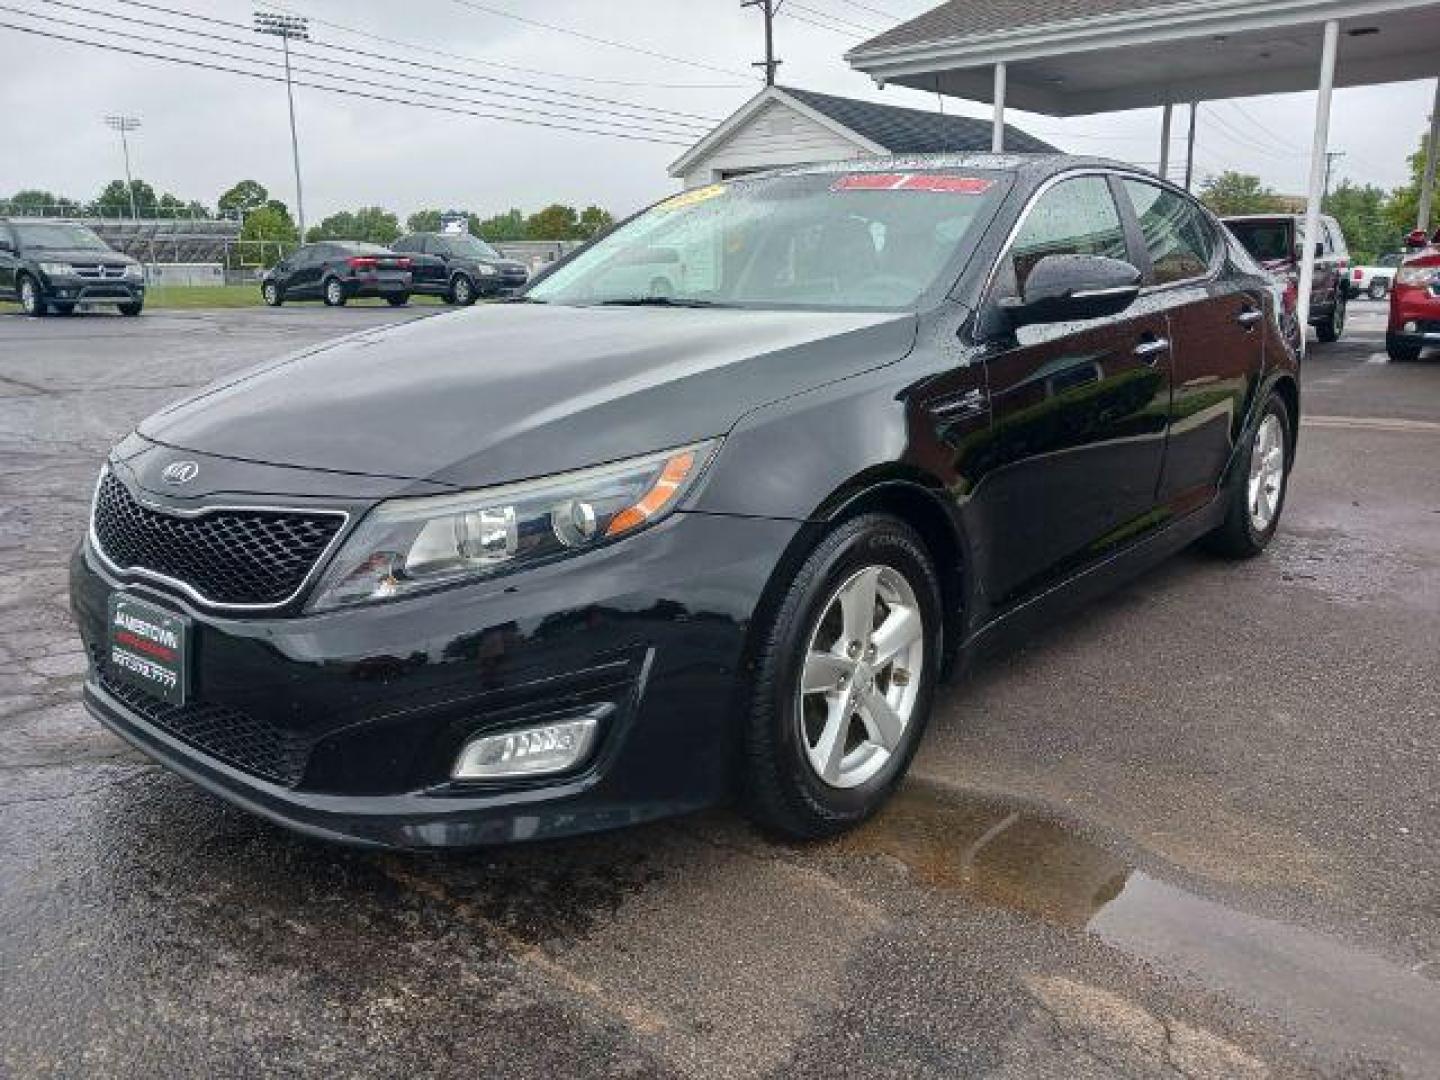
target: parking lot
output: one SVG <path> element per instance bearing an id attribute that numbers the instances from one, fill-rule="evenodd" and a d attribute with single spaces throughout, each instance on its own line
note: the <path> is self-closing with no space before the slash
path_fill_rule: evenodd
<path id="1" fill-rule="evenodd" d="M 1265 557 L 1239 566 L 1189 552 L 944 690 L 925 743 L 899 799 L 871 824 L 843 840 L 809 847 L 772 843 L 727 809 L 613 835 L 440 858 L 349 852 L 297 838 L 233 809 L 150 764 L 86 717 L 78 701 L 84 661 L 66 612 L 65 560 L 81 535 L 94 474 L 107 447 L 157 406 L 226 372 L 341 332 L 411 318 L 485 318 L 484 310 L 295 307 L 38 320 L 0 312 L 0 1075 L 727 1076 L 1438 1076 L 1440 1064 L 1440 359 L 1399 366 L 1383 362 L 1383 305 L 1357 300 L 1345 341 L 1313 348 L 1306 365 L 1300 454 L 1280 535 Z"/>

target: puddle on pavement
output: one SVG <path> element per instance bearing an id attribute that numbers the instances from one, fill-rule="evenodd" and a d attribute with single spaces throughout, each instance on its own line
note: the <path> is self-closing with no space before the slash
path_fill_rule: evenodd
<path id="1" fill-rule="evenodd" d="M 831 845 L 836 854 L 887 858 L 901 863 L 923 884 L 1093 935 L 1116 949 L 1168 970 L 1185 972 L 1251 1006 L 1278 1016 L 1320 1045 L 1398 1064 L 1429 1076 L 1440 1061 L 1440 985 L 1393 962 L 1318 932 L 1230 908 L 1139 871 L 1118 855 L 1059 822 L 1001 800 L 983 797 L 931 781 L 915 779 L 908 782 L 885 811 L 859 830 Z"/>

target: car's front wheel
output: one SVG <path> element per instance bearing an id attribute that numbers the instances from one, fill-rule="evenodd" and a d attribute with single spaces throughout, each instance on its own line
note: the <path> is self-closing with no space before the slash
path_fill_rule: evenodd
<path id="1" fill-rule="evenodd" d="M 24 313 L 33 317 L 44 317 L 48 312 L 48 306 L 35 279 L 28 274 L 20 275 L 18 283 L 18 297 L 21 308 Z"/>
<path id="2" fill-rule="evenodd" d="M 864 821 L 885 802 L 906 772 L 927 720 L 941 657 L 941 590 L 932 562 L 920 537 L 904 523 L 889 516 L 865 515 L 840 524 L 818 544 L 782 593 L 773 618 L 761 628 L 754 663 L 754 684 L 746 721 L 744 793 L 747 811 L 760 824 L 791 837 L 806 839 L 833 835 Z"/>
<path id="3" fill-rule="evenodd" d="M 272 281 L 267 281 L 262 285 L 261 292 L 263 301 L 267 306 L 278 307 L 283 304 L 284 298 L 278 284 Z"/>
<path id="4" fill-rule="evenodd" d="M 117 309 L 122 316 L 129 317 L 137 317 L 142 313 L 143 307 L 143 301 L 138 301 L 118 304 Z"/>
<path id="5" fill-rule="evenodd" d="M 402 293 L 400 294 L 393 294 L 386 297 L 387 303 L 393 307 L 399 307 L 407 305 L 411 297 L 409 293 Z"/>
<path id="6" fill-rule="evenodd" d="M 476 299 L 476 294 L 474 286 L 470 279 L 464 274 L 457 274 L 452 281 L 450 289 L 450 296 L 453 303 L 462 306 L 472 305 Z"/>
<path id="7" fill-rule="evenodd" d="M 343 283 L 336 278 L 327 278 L 323 288 L 323 300 L 326 305 L 334 307 L 344 306 L 348 299 Z"/>
<path id="8" fill-rule="evenodd" d="M 1226 520 L 1206 538 L 1207 546 L 1218 553 L 1233 558 L 1250 558 L 1263 551 L 1276 533 L 1284 504 L 1291 462 L 1292 420 L 1284 399 L 1277 393 L 1271 392 L 1230 485 Z"/>
<path id="9" fill-rule="evenodd" d="M 1388 294 L 1388 283 L 1382 279 L 1378 279 L 1371 282 L 1367 290 L 1368 296 L 1374 300 L 1383 300 Z"/>

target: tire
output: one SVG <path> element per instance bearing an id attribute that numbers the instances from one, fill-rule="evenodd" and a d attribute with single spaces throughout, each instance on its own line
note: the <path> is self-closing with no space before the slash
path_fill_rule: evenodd
<path id="1" fill-rule="evenodd" d="M 343 284 L 339 279 L 331 277 L 326 279 L 322 288 L 322 295 L 325 305 L 333 307 L 343 307 L 348 302 L 348 297 L 345 292 Z"/>
<path id="2" fill-rule="evenodd" d="M 76 305 L 73 303 L 51 303 L 50 308 L 54 314 L 64 317 L 73 316 L 76 310 Z"/>
<path id="3" fill-rule="evenodd" d="M 1394 363 L 1412 363 L 1418 360 L 1422 350 L 1420 346 L 1403 344 L 1387 340 L 1386 349 L 1389 360 Z"/>
<path id="4" fill-rule="evenodd" d="M 1367 290 L 1367 294 L 1371 300 L 1381 300 L 1385 299 L 1389 291 L 1388 283 L 1382 279 L 1378 279 L 1371 282 Z"/>
<path id="5" fill-rule="evenodd" d="M 22 311 L 32 317 L 45 317 L 48 313 L 48 305 L 44 298 L 37 281 L 28 274 L 20 274 L 17 283 L 17 295 Z"/>
<path id="6" fill-rule="evenodd" d="M 265 282 L 261 287 L 262 299 L 267 306 L 278 307 L 284 303 L 284 295 L 276 282 Z"/>
<path id="7" fill-rule="evenodd" d="M 409 303 L 410 298 L 410 294 L 406 293 L 388 295 L 386 298 L 388 304 L 393 307 L 402 307 Z"/>
<path id="8" fill-rule="evenodd" d="M 1228 494 L 1229 504 L 1225 521 L 1203 541 L 1216 554 L 1235 559 L 1253 558 L 1267 547 L 1277 530 L 1283 510 L 1293 456 L 1293 422 L 1286 404 L 1279 394 L 1272 391 L 1248 440 L 1243 460 L 1239 461 Z M 1260 514 L 1256 505 L 1257 487 L 1268 492 L 1268 514 Z M 1257 454 L 1264 455 L 1264 459 L 1257 465 Z M 1278 475 L 1273 471 L 1278 463 Z"/>
<path id="9" fill-rule="evenodd" d="M 648 295 L 652 297 L 667 298 L 672 298 L 674 293 L 673 283 L 667 277 L 657 276 L 650 281 Z"/>
<path id="10" fill-rule="evenodd" d="M 773 617 L 758 624 L 751 691 L 744 728 L 743 804 L 748 816 L 764 828 L 794 839 L 819 839 L 852 828 L 873 814 L 890 796 L 906 772 L 926 725 L 942 657 L 940 584 L 920 536 L 901 521 L 884 515 L 864 515 L 839 524 L 818 543 L 780 595 Z M 867 620 L 871 628 L 907 626 L 914 635 L 887 663 L 871 663 L 876 654 L 869 641 L 856 646 L 841 595 L 864 598 L 868 574 L 875 582 Z M 888 737 L 882 739 L 869 703 L 879 696 L 889 707 Z M 806 669 L 824 682 L 834 675 L 833 689 L 801 690 Z M 827 746 L 839 746 L 839 755 L 824 753 Z M 904 682 L 894 673 L 905 670 Z"/>
<path id="11" fill-rule="evenodd" d="M 1344 290 L 1340 288 L 1336 294 L 1336 298 L 1328 317 L 1320 323 L 1316 324 L 1317 333 L 1320 341 L 1326 343 L 1333 343 L 1339 339 L 1343 332 L 1345 323 L 1347 302 Z"/>
<path id="12" fill-rule="evenodd" d="M 473 282 L 464 274 L 458 274 L 452 279 L 449 293 L 451 302 L 460 306 L 469 306 L 475 303 L 477 296 Z"/>
<path id="13" fill-rule="evenodd" d="M 121 316 L 130 317 L 137 317 L 142 313 L 143 307 L 143 302 L 118 303 L 117 308 Z"/>

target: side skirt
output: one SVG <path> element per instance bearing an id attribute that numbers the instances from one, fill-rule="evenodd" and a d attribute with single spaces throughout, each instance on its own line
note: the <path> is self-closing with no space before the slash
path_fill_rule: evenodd
<path id="1" fill-rule="evenodd" d="M 1002 614 L 980 628 L 964 643 L 954 674 L 961 674 L 977 659 L 1014 648 L 1040 627 L 1046 627 L 1164 561 L 1219 526 L 1225 517 L 1228 487 L 1222 489 L 1207 505 L 1177 520 L 1167 527 L 1056 584 L 1049 589 Z"/>

